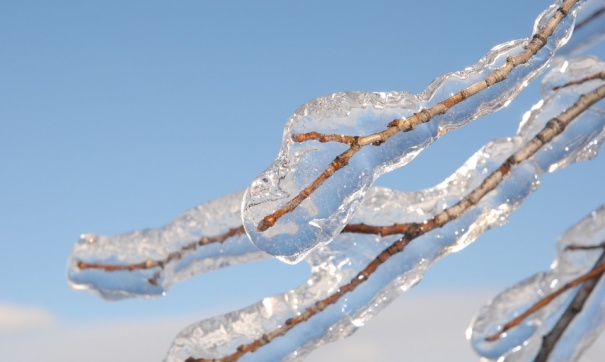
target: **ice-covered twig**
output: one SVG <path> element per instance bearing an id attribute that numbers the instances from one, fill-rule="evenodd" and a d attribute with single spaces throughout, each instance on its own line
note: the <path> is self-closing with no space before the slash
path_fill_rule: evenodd
<path id="1" fill-rule="evenodd" d="M 586 303 L 605 272 L 605 252 L 602 252 L 600 257 L 592 270 L 583 277 L 580 277 L 576 280 L 584 279 L 583 283 L 569 305 L 550 332 L 543 337 L 541 347 L 536 357 L 535 362 L 546 362 L 558 343 L 561 337 L 570 325 L 574 319 L 583 309 Z M 572 249 L 574 250 L 589 250 L 589 247 Z M 602 250 L 603 243 L 599 246 Z"/>
<path id="2" fill-rule="evenodd" d="M 92 263 L 87 262 L 77 259 L 75 261 L 77 268 L 81 270 L 94 269 L 99 269 L 107 272 L 122 271 L 133 271 L 156 268 L 162 269 L 168 264 L 180 260 L 189 253 L 199 248 L 215 243 L 222 243 L 235 236 L 244 234 L 243 226 L 231 228 L 226 232 L 215 236 L 202 236 L 196 241 L 187 244 L 183 246 L 178 250 L 171 252 L 163 258 L 154 260 L 148 259 L 142 262 L 129 264 L 109 264 L 100 262 Z M 148 280 L 150 284 L 157 285 L 158 273 L 155 277 Z"/>
<path id="3" fill-rule="evenodd" d="M 559 81 L 569 82 L 568 76 L 604 66 L 589 57 L 555 70 L 546 87 L 551 93 L 541 105 L 534 108 L 520 128 L 519 137 L 492 143 L 484 150 L 442 185 L 413 196 L 400 196 L 394 191 L 378 189 L 367 199 L 356 217 L 356 231 L 374 231 L 378 234 L 342 233 L 335 242 L 308 256 L 314 274 L 305 285 L 279 296 L 267 298 L 253 306 L 191 325 L 177 337 L 169 352 L 167 361 L 233 361 L 248 357 L 258 360 L 282 360 L 295 356 L 300 357 L 316 346 L 349 334 L 400 292 L 414 285 L 429 266 L 442 256 L 467 245 L 486 229 L 500 223 L 535 187 L 536 178 L 545 170 L 555 170 L 572 162 L 590 157 L 593 143 L 598 145 L 603 136 L 603 119 L 586 110 L 605 96 L 605 84 L 595 89 L 594 81 L 580 84 L 553 91 L 553 84 Z M 405 225 L 405 234 L 386 235 L 389 229 L 367 225 L 393 223 L 394 219 Z M 442 210 L 435 206 L 444 200 L 442 195 L 460 195 L 461 200 Z M 571 94 L 575 96 L 576 102 L 569 104 Z M 423 219 L 418 217 L 424 213 L 433 215 Z M 585 92 L 578 100 L 578 88 Z M 405 212 L 411 207 L 415 213 Z M 480 158 L 486 163 L 478 164 Z"/>
<path id="4" fill-rule="evenodd" d="M 545 361 L 555 348 L 559 349 L 558 358 L 562 360 L 573 360 L 572 355 L 578 357 L 586 343 L 582 338 L 592 328 L 580 328 L 581 332 L 576 328 L 574 343 L 566 342 L 567 348 L 558 348 L 558 341 L 573 321 L 596 286 L 605 267 L 601 262 L 602 256 L 596 263 L 592 260 L 584 263 L 573 263 L 561 254 L 558 261 L 553 264 L 553 269 L 549 275 L 538 275 L 504 292 L 482 310 L 473 323 L 469 337 L 473 342 L 473 346 L 483 357 L 498 361 L 513 360 L 528 360 L 537 356 L 537 361 Z M 582 89 L 602 83 L 605 78 L 602 62 L 590 65 L 591 57 L 560 65 L 564 67 L 570 65 L 568 73 L 578 75 L 575 80 L 564 75 L 555 81 L 556 71 L 550 73 L 545 79 L 546 89 L 563 90 L 568 87 Z M 561 243 L 566 245 L 560 247 L 560 254 L 575 250 L 594 249 L 596 243 L 602 241 L 604 211 L 597 211 L 595 220 L 584 221 L 566 234 Z M 561 297 L 567 294 L 567 302 L 572 289 L 582 283 L 582 287 L 564 313 L 566 300 Z M 595 265 L 590 272 L 584 271 L 589 265 Z M 603 84 L 591 92 L 595 92 L 605 87 Z M 585 75 L 579 78 L 582 69 Z M 580 243 L 581 238 L 588 240 Z"/>
<path id="5" fill-rule="evenodd" d="M 476 118 L 497 110 L 507 104 L 534 78 L 540 74 L 554 54 L 569 38 L 573 25 L 573 15 L 579 0 L 565 0 L 538 16 L 533 34 L 530 38 L 506 43 L 495 47 L 476 65 L 460 72 L 447 74 L 438 78 L 422 94 L 414 95 L 404 92 L 365 93 L 361 92 L 339 93 L 317 99 L 302 106 L 291 118 L 286 126 L 282 148 L 275 162 L 252 183 L 245 194 L 242 211 L 246 231 L 256 246 L 286 262 L 296 263 L 317 246 L 330 242 L 351 219 L 374 180 L 381 175 L 406 164 L 433 141 L 450 130 L 461 126 Z M 320 151 L 314 141 L 324 144 Z"/>
<path id="6" fill-rule="evenodd" d="M 285 205 L 271 214 L 264 217 L 257 225 L 258 231 L 264 231 L 273 226 L 278 219 L 285 214 L 293 210 L 327 179 L 340 169 L 348 164 L 349 160 L 363 147 L 370 145 L 379 146 L 398 133 L 411 131 L 419 124 L 428 122 L 438 115 L 442 115 L 459 103 L 506 79 L 513 69 L 527 62 L 545 45 L 557 26 L 577 2 L 577 0 L 566 0 L 557 10 L 549 20 L 538 32 L 534 34 L 530 42 L 525 47 L 524 51 L 516 55 L 507 57 L 504 64 L 488 74 L 485 78 L 465 88 L 448 98 L 429 108 L 425 108 L 404 119 L 396 119 L 390 122 L 384 131 L 365 136 L 355 136 L 327 135 L 316 132 L 311 132 L 291 135 L 294 142 L 301 142 L 316 140 L 323 142 L 332 141 L 346 143 L 350 145 L 349 149 L 336 157 L 324 172 Z"/>
<path id="7" fill-rule="evenodd" d="M 577 85 L 593 80 L 601 79 L 605 79 L 605 72 L 599 72 L 592 75 L 590 75 L 581 79 L 569 82 L 562 85 L 560 85 L 553 87 L 553 90 L 557 90 L 563 88 L 575 85 Z"/>
<path id="8" fill-rule="evenodd" d="M 605 269 L 605 251 L 603 251 L 605 235 L 605 206 L 601 206 L 564 233 L 558 241 L 558 255 L 549 272 L 537 274 L 521 282 L 500 294 L 481 310 L 469 329 L 469 338 L 477 352 L 487 360 L 508 361 L 530 360 L 543 362 L 548 360 L 567 361 L 576 361 L 605 326 L 605 306 L 603 302 L 605 294 L 605 287 L 602 276 Z"/>
<path id="9" fill-rule="evenodd" d="M 558 289 L 535 303 L 527 310 L 503 325 L 501 330 L 494 334 L 486 337 L 485 340 L 492 342 L 497 340 L 510 329 L 516 327 L 526 318 L 543 308 L 555 299 L 571 289 L 589 280 L 594 279 L 594 284 L 599 281 L 598 277 L 602 275 L 605 270 L 605 253 L 603 253 L 592 270 L 568 282 Z M 577 314 L 582 309 L 577 307 L 577 303 L 571 303 L 574 307 L 570 309 L 571 313 Z M 572 250 L 589 250 L 594 249 L 594 246 L 582 246 L 575 248 Z M 580 307 L 590 294 L 590 292 L 585 294 L 581 300 Z M 582 289 L 586 291 L 586 284 Z M 554 328 L 553 331 L 557 329 L 558 328 Z"/>
<path id="10" fill-rule="evenodd" d="M 230 265 L 262 259 L 267 255 L 251 245 L 243 230 L 239 211 L 243 192 L 237 192 L 210 202 L 202 204 L 184 213 L 162 228 L 139 230 L 115 236 L 84 234 L 74 247 L 68 263 L 68 279 L 71 286 L 77 289 L 87 289 L 107 299 L 161 296 L 175 283 L 194 275 Z"/>

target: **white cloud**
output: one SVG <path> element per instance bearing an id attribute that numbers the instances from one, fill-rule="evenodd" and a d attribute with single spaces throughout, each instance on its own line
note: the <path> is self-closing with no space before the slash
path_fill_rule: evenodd
<path id="1" fill-rule="evenodd" d="M 48 327 L 54 324 L 55 319 L 51 312 L 40 307 L 21 306 L 4 302 L 0 302 L 0 336 L 18 333 Z"/>

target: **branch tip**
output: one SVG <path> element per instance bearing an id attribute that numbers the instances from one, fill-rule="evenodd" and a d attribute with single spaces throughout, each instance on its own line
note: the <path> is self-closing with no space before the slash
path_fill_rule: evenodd
<path id="1" fill-rule="evenodd" d="M 275 224 L 276 220 L 276 218 L 270 215 L 266 216 L 261 220 L 257 226 L 257 230 L 260 232 L 263 232 L 267 230 Z"/>

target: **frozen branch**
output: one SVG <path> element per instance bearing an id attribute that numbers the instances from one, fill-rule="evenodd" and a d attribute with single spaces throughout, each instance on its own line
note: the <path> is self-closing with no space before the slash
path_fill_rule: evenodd
<path id="1" fill-rule="evenodd" d="M 414 223 L 396 224 L 389 226 L 371 226 L 363 224 L 353 224 L 346 227 L 344 231 L 385 236 L 396 234 L 405 234 L 406 236 L 388 248 L 355 279 L 364 280 L 383 262 L 393 254 L 402 251 L 409 242 L 417 237 L 442 226 L 451 220 L 459 217 L 476 204 L 489 192 L 495 189 L 512 168 L 530 158 L 545 144 L 564 131 L 567 126 L 583 112 L 605 96 L 605 85 L 589 93 L 583 94 L 575 104 L 547 123 L 544 129 L 522 148 L 510 157 L 494 172 L 490 175 L 475 189 L 456 204 L 446 209 L 432 218 L 421 223 Z M 89 270 L 97 270 L 107 272 L 157 270 L 145 280 L 153 286 L 158 286 L 163 271 L 167 264 L 181 260 L 185 254 L 214 243 L 222 243 L 231 238 L 243 234 L 243 226 L 230 227 L 227 232 L 214 236 L 203 236 L 195 242 L 187 243 L 161 259 L 149 259 L 136 263 L 130 263 L 116 264 L 84 261 L 77 257 L 73 261 L 80 274 Z M 605 72 L 599 72 L 600 77 L 591 76 L 556 87 L 554 89 L 582 84 L 589 81 L 605 77 Z M 85 237 L 85 245 L 92 242 Z"/>
<path id="2" fill-rule="evenodd" d="M 526 114 L 515 137 L 493 141 L 480 150 L 449 178 L 433 188 L 411 193 L 369 187 L 377 177 L 407 163 L 438 137 L 479 117 L 504 107 L 548 65 L 557 50 L 569 40 L 579 1 L 561 0 L 537 18 L 532 37 L 496 46 L 473 67 L 439 77 L 418 96 L 405 92 L 359 92 L 339 93 L 317 99 L 300 107 L 287 123 L 281 152 L 275 162 L 243 193 L 235 193 L 189 210 L 163 228 L 142 230 L 116 236 L 83 235 L 75 247 L 69 262 L 68 277 L 72 287 L 90 290 L 108 299 L 163 295 L 171 285 L 198 273 L 268 257 L 250 244 L 244 230 L 258 247 L 290 263 L 305 257 L 313 272 L 307 283 L 280 295 L 266 298 L 249 307 L 190 325 L 177 336 L 165 359 L 169 362 L 196 361 L 277 360 L 301 358 L 319 345 L 350 335 L 403 291 L 415 285 L 431 265 L 446 254 L 464 248 L 487 229 L 505 223 L 508 215 L 537 187 L 540 175 L 595 156 L 605 136 L 603 109 L 605 64 L 593 58 L 552 61 L 556 67 L 543 80 L 544 99 Z M 598 272 L 586 273 L 586 260 L 572 268 L 565 268 L 566 277 L 550 281 L 551 294 L 539 289 L 541 301 L 534 299 L 513 310 L 532 310 L 504 330 L 502 326 L 515 317 L 507 315 L 484 327 L 473 329 L 474 347 L 487 358 L 509 354 L 535 356 L 539 344 L 527 342 L 527 325 L 562 310 L 562 301 L 578 284 L 590 285 Z M 565 339 L 578 321 L 554 327 Z M 592 26 L 601 14 L 582 18 L 582 28 Z M 589 313 L 570 312 L 580 319 Z M 605 292 L 596 290 L 591 293 L 601 297 Z M 591 300 L 584 296 L 580 306 Z M 586 339 L 575 343 L 582 347 Z"/>
<path id="3" fill-rule="evenodd" d="M 485 78 L 463 89 L 432 107 L 423 109 L 404 119 L 396 119 L 390 122 L 384 131 L 365 136 L 348 136 L 328 135 L 312 132 L 292 135 L 292 139 L 296 142 L 302 142 L 312 140 L 318 140 L 322 142 L 334 141 L 346 143 L 350 145 L 349 149 L 337 156 L 324 172 L 285 205 L 269 215 L 265 216 L 257 225 L 258 231 L 265 231 L 274 225 L 283 215 L 292 211 L 326 180 L 341 168 L 346 166 L 351 158 L 363 147 L 370 145 L 379 146 L 398 133 L 412 131 L 417 125 L 428 122 L 438 115 L 444 114 L 456 105 L 498 83 L 506 80 L 513 69 L 528 62 L 547 43 L 547 39 L 551 36 L 558 25 L 576 4 L 578 0 L 566 0 L 538 32 L 534 34 L 530 42 L 525 46 L 523 51 L 516 55 L 507 57 L 504 64 L 488 74 Z"/>
<path id="4" fill-rule="evenodd" d="M 509 102 L 533 79 L 540 74 L 554 54 L 570 37 L 577 0 L 564 0 L 556 7 L 550 8 L 537 18 L 533 35 L 526 39 L 506 43 L 496 46 L 474 66 L 460 72 L 447 74 L 437 78 L 422 94 L 414 95 L 404 92 L 365 93 L 361 92 L 338 93 L 311 101 L 297 110 L 287 123 L 281 150 L 275 162 L 252 183 L 245 194 L 243 210 L 244 226 L 253 243 L 261 249 L 289 263 L 295 263 L 316 247 L 331 241 L 351 219 L 373 181 L 381 175 L 406 164 L 436 139 L 450 130 L 460 127 L 478 117 L 498 110 Z M 287 242 L 295 235 L 296 243 Z M 320 149 L 315 142 L 323 144 Z"/>
<path id="5" fill-rule="evenodd" d="M 592 270 L 583 276 L 576 279 L 579 283 L 583 283 L 569 305 L 566 309 L 553 328 L 548 334 L 543 337 L 541 348 L 536 357 L 535 362 L 546 362 L 558 343 L 561 337 L 570 325 L 576 316 L 582 311 L 585 304 L 599 282 L 605 270 L 605 252 L 602 252 L 600 257 Z M 583 248 L 585 251 L 589 248 Z M 572 284 L 573 282 L 567 283 Z M 601 248 L 603 248 L 601 243 Z"/>
<path id="6" fill-rule="evenodd" d="M 605 207 L 603 206 L 568 230 L 558 241 L 558 255 L 549 272 L 537 274 L 503 292 L 482 309 L 471 325 L 469 337 L 478 353 L 486 359 L 502 361 L 533 360 L 538 361 L 555 360 L 576 361 L 605 326 L 605 310 L 602 302 L 605 295 L 605 286 L 601 277 L 605 269 L 605 253 L 603 249 L 605 233 Z"/>
<path id="7" fill-rule="evenodd" d="M 581 310 L 578 305 L 581 307 L 590 294 L 590 292 L 605 270 L 605 254 L 602 254 L 592 270 L 568 282 L 557 290 L 533 304 L 530 308 L 502 326 L 502 329 L 495 334 L 484 338 L 488 341 L 492 342 L 498 339 L 509 330 L 519 325 L 525 319 L 546 306 L 556 298 L 575 287 L 590 280 L 595 279 L 590 287 L 586 289 L 586 283 L 581 290 L 587 290 L 589 293 L 579 293 L 575 296 L 582 295 L 581 302 L 571 303 L 567 311 L 572 314 L 571 318 Z M 552 329 L 551 333 L 556 331 L 555 335 L 559 336 L 565 329 L 560 327 Z M 547 343 L 550 349 L 556 344 L 558 337 L 554 339 L 554 343 Z M 583 247 L 581 248 L 592 249 L 592 247 Z M 566 318 L 562 318 L 558 321 L 567 320 Z M 565 323 L 569 324 L 570 319 Z"/>
<path id="8" fill-rule="evenodd" d="M 449 252 L 463 248 L 488 228 L 500 224 L 535 187 L 536 178 L 544 171 L 559 169 L 570 163 L 594 157 L 603 137 L 604 120 L 600 111 L 587 110 L 564 128 L 558 127 L 544 135 L 539 128 L 551 129 L 545 116 L 560 113 L 559 120 L 580 112 L 578 107 L 588 107 L 591 97 L 574 105 L 571 96 L 577 101 L 578 93 L 591 93 L 601 80 L 578 82 L 577 76 L 601 72 L 604 65 L 591 58 L 582 58 L 554 70 L 545 79 L 546 100 L 532 109 L 521 126 L 518 136 L 492 142 L 479 152 L 451 177 L 436 187 L 414 193 L 405 193 L 377 188 L 371 190 L 350 226 L 335 241 L 307 258 L 312 267 L 312 276 L 303 286 L 279 296 L 267 298 L 257 305 L 192 325 L 179 335 L 169 353 L 167 361 L 182 361 L 192 356 L 209 356 L 203 358 L 219 358 L 237 353 L 254 353 L 255 359 L 263 360 L 263 356 L 280 359 L 294 353 L 300 357 L 318 345 L 346 336 L 388 304 L 398 293 L 413 286 L 432 263 Z M 242 193 L 237 193 L 192 209 L 162 229 L 138 231 L 114 237 L 85 235 L 75 248 L 71 258 L 69 274 L 72 285 L 81 288 L 89 288 L 108 298 L 162 294 L 167 286 L 192 275 L 215 268 L 266 257 L 248 244 L 244 235 L 234 235 L 219 243 L 207 243 L 197 248 L 187 248 L 196 240 L 224 234 L 241 226 L 238 213 Z M 167 260 L 173 252 L 185 249 L 189 251 L 163 264 L 163 268 L 111 271 L 104 269 L 79 269 L 78 264 L 135 264 L 149 260 Z M 527 149 L 545 140 L 553 131 L 562 133 L 537 150 Z M 495 182 L 485 180 L 488 174 L 506 176 Z M 530 159 L 517 165 L 523 154 Z M 148 281 L 156 276 L 157 286 Z M 573 82 L 573 86 L 557 87 Z"/>
<path id="9" fill-rule="evenodd" d="M 259 260 L 267 256 L 251 245 L 244 232 L 239 215 L 242 192 L 238 192 L 198 206 L 184 213 L 162 228 L 141 230 L 115 236 L 84 234 L 76 244 L 68 264 L 68 278 L 72 287 L 92 291 L 107 299 L 161 296 L 175 283 L 193 275 L 244 262 Z"/>
<path id="10" fill-rule="evenodd" d="M 559 103 L 560 99 L 569 99 L 552 93 L 542 107 L 536 107 L 520 131 L 526 138 L 516 151 L 504 158 L 500 166 L 492 165 L 487 177 L 474 174 L 469 182 L 473 185 L 459 201 L 426 219 L 387 226 L 371 226 L 375 219 L 388 224 L 395 216 L 408 215 L 395 209 L 420 208 L 408 199 L 400 204 L 393 205 L 394 195 L 379 196 L 382 191 L 373 192 L 368 205 L 364 204 L 356 217 L 359 221 L 347 227 L 349 232 L 341 234 L 335 242 L 310 255 L 313 275 L 306 284 L 281 296 L 266 298 L 256 305 L 190 326 L 179 335 L 169 353 L 168 361 L 235 361 L 250 353 L 258 360 L 269 358 L 280 360 L 295 354 L 300 357 L 314 346 L 348 334 L 403 289 L 407 289 L 418 281 L 426 268 L 447 252 L 461 248 L 471 242 L 484 230 L 500 223 L 501 215 L 510 213 L 533 188 L 532 184 L 540 171 L 528 171 L 535 166 L 544 169 L 556 169 L 572 160 L 582 159 L 569 148 L 571 142 L 582 149 L 602 136 L 603 120 L 586 110 L 605 97 L 605 85 L 596 88 L 593 81 L 557 89 L 556 93 L 573 93 L 589 84 L 595 89 L 582 95 L 571 106 Z M 492 147 L 489 152 L 492 160 L 502 157 L 512 149 L 504 148 L 498 152 Z M 560 114 L 548 121 L 538 119 L 558 108 L 563 108 Z M 378 204 L 393 213 L 388 217 L 384 214 L 374 215 Z M 566 148 L 573 153 L 559 154 L 563 158 L 552 157 L 551 150 L 562 150 Z M 577 144 L 578 129 L 591 135 Z M 455 174 L 468 176 L 468 169 L 476 169 L 477 163 Z M 579 62 L 581 68 L 589 68 L 594 60 Z M 508 183 L 514 183 L 517 196 L 510 193 Z M 437 202 L 438 196 L 427 197 L 423 193 L 423 203 L 428 199 Z M 540 122 L 544 128 L 534 133 L 533 128 Z M 578 64 L 572 64 L 568 67 L 572 72 L 578 70 Z M 521 180 L 529 181 L 528 188 L 520 187 Z M 601 129 L 598 135 L 587 130 Z M 376 251 L 372 258 L 367 248 Z M 293 349 L 292 340 L 300 347 Z"/>

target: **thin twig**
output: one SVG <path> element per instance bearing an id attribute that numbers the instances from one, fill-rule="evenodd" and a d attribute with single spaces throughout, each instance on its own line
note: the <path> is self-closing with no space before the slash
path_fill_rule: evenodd
<path id="1" fill-rule="evenodd" d="M 588 250 L 601 249 L 605 249 L 605 241 L 601 243 L 596 245 L 577 245 L 573 244 L 566 247 L 565 250 L 573 251 L 580 250 Z"/>
<path id="2" fill-rule="evenodd" d="M 348 149 L 336 157 L 324 171 L 309 185 L 282 207 L 262 219 L 257 226 L 258 231 L 262 232 L 273 226 L 281 217 L 295 209 L 329 178 L 336 172 L 347 165 L 352 157 L 364 146 L 381 144 L 400 132 L 409 132 L 417 125 L 428 122 L 436 116 L 446 113 L 449 109 L 465 100 L 506 79 L 513 69 L 527 62 L 541 49 L 546 45 L 548 39 L 559 24 L 579 0 L 565 0 L 544 26 L 535 34 L 522 52 L 514 56 L 507 57 L 505 64 L 488 74 L 484 79 L 473 84 L 434 106 L 420 111 L 405 119 L 397 119 L 390 122 L 384 131 L 357 138 L 355 142 L 351 143 Z M 317 138 L 310 135 L 316 132 L 295 136 L 304 140 Z"/>
<path id="3" fill-rule="evenodd" d="M 600 265 L 601 273 L 586 281 L 581 287 L 563 314 L 549 333 L 543 337 L 541 348 L 534 362 L 546 362 L 551 353 L 554 349 L 563 333 L 571 323 L 575 317 L 577 315 L 581 312 L 585 303 L 602 277 L 605 270 L 605 250 L 595 265 L 593 269 L 594 272 Z"/>
<path id="4" fill-rule="evenodd" d="M 432 218 L 420 223 L 406 223 L 403 236 L 385 249 L 354 277 L 347 283 L 341 286 L 336 292 L 307 308 L 300 314 L 286 320 L 282 326 L 249 343 L 239 345 L 234 353 L 219 359 L 210 359 L 189 357 L 185 362 L 229 362 L 236 361 L 247 353 L 253 352 L 277 338 L 284 335 L 291 329 L 318 314 L 331 305 L 336 303 L 346 294 L 354 290 L 368 279 L 377 269 L 381 265 L 394 255 L 404 250 L 408 244 L 417 238 L 458 218 L 474 206 L 488 193 L 497 188 L 507 174 L 517 165 L 529 159 L 543 146 L 551 141 L 582 113 L 594 104 L 605 97 L 605 84 L 589 93 L 584 94 L 569 108 L 546 123 L 545 127 L 537 135 L 518 151 L 511 156 L 497 169 L 486 178 L 480 185 L 454 205 L 447 208 Z M 360 224 L 354 227 L 360 230 L 368 226 Z M 386 233 L 386 229 L 379 227 L 375 229 Z"/>
<path id="5" fill-rule="evenodd" d="M 331 142 L 338 142 L 347 144 L 351 145 L 357 142 L 359 137 L 355 136 L 350 136 L 334 134 L 324 134 L 316 132 L 308 132 L 310 133 L 298 134 L 293 134 L 291 137 L 294 142 L 303 142 L 313 140 L 318 141 L 322 143 Z"/>
<path id="6" fill-rule="evenodd" d="M 553 88 L 552 90 L 555 91 L 562 88 L 571 86 L 576 85 L 582 84 L 589 81 L 599 79 L 605 79 L 605 72 L 600 72 L 593 75 L 579 80 L 573 81 L 571 81 L 562 85 L 554 87 Z"/>
<path id="7" fill-rule="evenodd" d="M 185 245 L 178 250 L 171 253 L 165 258 L 160 260 L 148 260 L 143 262 L 131 264 L 116 264 L 94 263 L 88 263 L 80 260 L 76 261 L 76 265 L 80 270 L 91 269 L 99 269 L 107 272 L 122 271 L 129 271 L 149 269 L 156 267 L 164 268 L 169 262 L 181 259 L 186 253 L 194 251 L 200 247 L 215 243 L 223 243 L 228 239 L 235 236 L 245 234 L 244 226 L 238 226 L 230 229 L 225 233 L 209 237 L 202 237 L 198 240 Z"/>
<path id="8" fill-rule="evenodd" d="M 540 299 L 524 312 L 509 321 L 496 333 L 485 338 L 486 341 L 492 342 L 499 339 L 509 330 L 517 326 L 525 320 L 529 316 L 535 313 L 549 304 L 560 295 L 573 288 L 587 281 L 601 276 L 605 270 L 605 263 L 602 262 L 605 260 L 605 252 L 595 265 L 591 271 L 576 278 L 565 284 L 560 288 L 545 297 Z M 574 311 L 577 313 L 580 311 Z"/>

